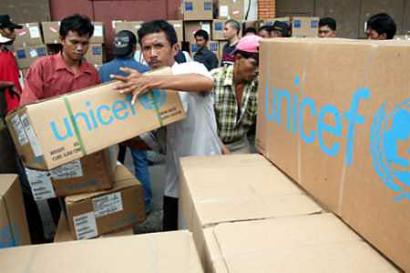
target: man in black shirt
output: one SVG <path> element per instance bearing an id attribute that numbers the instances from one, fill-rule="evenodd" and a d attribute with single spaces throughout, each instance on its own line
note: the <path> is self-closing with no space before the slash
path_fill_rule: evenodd
<path id="1" fill-rule="evenodd" d="M 213 69 L 218 67 L 218 60 L 216 56 L 213 52 L 208 49 L 207 44 L 209 40 L 209 36 L 207 32 L 205 30 L 199 29 L 201 30 L 196 31 L 194 35 L 195 41 L 196 41 L 197 51 L 194 56 L 194 61 L 200 62 L 201 63 L 205 65 L 205 66 L 209 71 Z"/>

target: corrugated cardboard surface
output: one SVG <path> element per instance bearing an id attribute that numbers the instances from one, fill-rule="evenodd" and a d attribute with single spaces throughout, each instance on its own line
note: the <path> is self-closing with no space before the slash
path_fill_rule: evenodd
<path id="1" fill-rule="evenodd" d="M 16 29 L 16 38 L 13 43 L 14 48 L 15 47 L 19 47 L 34 46 L 39 45 L 43 43 L 41 32 L 40 25 L 39 23 L 26 23 L 24 24 L 20 24 L 24 27 L 21 29 Z"/>
<path id="2" fill-rule="evenodd" d="M 192 44 L 196 43 L 195 42 L 194 34 L 199 30 L 202 29 L 208 32 L 209 35 L 211 35 L 211 31 L 212 23 L 211 21 L 185 21 L 184 24 L 184 33 L 185 41 L 187 41 L 191 43 Z"/>
<path id="3" fill-rule="evenodd" d="M 292 20 L 292 37 L 317 37 L 318 35 L 318 28 L 319 18 L 317 17 L 293 17 Z"/>
<path id="4" fill-rule="evenodd" d="M 97 192 L 69 196 L 65 198 L 65 201 L 70 229 L 73 237 L 78 238 L 77 235 L 81 233 L 79 224 L 76 228 L 74 221 L 74 217 L 79 217 L 86 214 L 91 214 L 92 221 L 95 221 L 95 235 L 87 235 L 83 238 L 90 238 L 134 225 L 134 224 L 143 222 L 145 218 L 143 190 L 142 186 L 124 166 L 118 165 L 116 169 L 113 188 L 109 190 Z M 95 205 L 95 200 L 102 197 L 113 196 L 113 194 L 119 194 L 120 198 L 121 208 L 113 209 L 110 203 L 104 205 L 109 212 L 104 215 L 98 216 Z"/>
<path id="5" fill-rule="evenodd" d="M 272 162 L 293 178 L 324 205 L 336 213 L 372 244 L 406 271 L 410 271 L 410 206 L 408 172 L 409 102 L 408 79 L 405 75 L 410 63 L 410 47 L 407 42 L 395 41 L 366 41 L 335 39 L 282 39 L 269 41 L 262 40 L 257 138 L 259 148 Z"/>
<path id="6" fill-rule="evenodd" d="M 190 233 L 185 231 L 174 232 L 158 233 L 144 235 L 109 238 L 101 240 L 93 240 L 58 243 L 16 248 L 0 251 L 0 259 L 2 267 L 2 272 L 13 273 L 53 273 L 58 272 L 62 273 L 83 272 L 91 273 L 112 272 L 118 272 L 129 273 L 133 272 L 156 273 L 203 273 Z"/>
<path id="7" fill-rule="evenodd" d="M 92 22 L 94 26 L 94 30 L 93 35 L 90 40 L 90 44 L 104 44 L 105 31 L 103 22 Z"/>
<path id="8" fill-rule="evenodd" d="M 117 33 L 123 30 L 127 30 L 133 32 L 138 38 L 138 36 L 137 32 L 143 23 L 143 21 L 114 21 L 112 22 L 114 31 Z"/>
<path id="9" fill-rule="evenodd" d="M 356 235 L 336 217 L 330 214 L 314 215 L 235 223 L 226 223 L 205 229 L 206 244 L 210 259 L 205 271 L 214 273 L 277 272 L 290 273 L 309 272 L 364 273 L 399 272 L 378 253 Z"/>
<path id="10" fill-rule="evenodd" d="M 170 20 L 166 22 L 170 23 L 173 26 L 177 34 L 178 43 L 184 41 L 183 21 L 181 20 Z"/>
<path id="11" fill-rule="evenodd" d="M 68 223 L 65 215 L 62 213 L 59 220 L 56 230 L 54 238 L 54 243 L 58 243 L 76 240 L 72 235 L 70 231 Z M 133 229 L 134 228 L 130 227 L 129 228 L 121 229 L 121 230 L 99 236 L 98 238 L 106 238 L 122 236 L 133 235 Z"/>
<path id="12" fill-rule="evenodd" d="M 18 152 L 25 164 L 29 168 L 46 170 L 55 168 L 69 162 L 141 134 L 183 119 L 185 115 L 179 96 L 176 92 L 165 90 L 155 90 L 138 97 L 135 104 L 131 105 L 131 95 L 120 94 L 114 87 L 119 82 L 111 82 L 24 106 L 7 116 L 6 120 Z M 171 69 L 149 72 L 155 74 L 171 74 Z"/>
<path id="13" fill-rule="evenodd" d="M 15 246 L 26 245 L 31 243 L 27 222 L 25 210 L 19 181 L 17 175 L 11 174 L 0 174 L 0 248 L 10 247 Z"/>
<path id="14" fill-rule="evenodd" d="M 183 0 L 182 3 L 183 19 L 186 20 L 212 20 L 213 18 L 213 1 L 211 0 Z"/>
<path id="15" fill-rule="evenodd" d="M 47 55 L 47 49 L 45 45 L 35 45 L 33 46 L 19 47 L 15 47 L 15 51 L 14 52 L 17 62 L 19 68 L 22 69 L 27 68 L 39 58 Z"/>
<path id="16" fill-rule="evenodd" d="M 85 59 L 90 63 L 94 65 L 101 65 L 103 64 L 104 56 L 104 48 L 102 44 L 90 44 L 87 52 L 84 56 Z"/>
<path id="17" fill-rule="evenodd" d="M 42 28 L 43 38 L 45 44 L 58 44 L 60 43 L 59 38 L 59 34 L 60 22 L 58 21 L 54 21 L 50 22 L 42 22 L 41 24 Z"/>
<path id="18" fill-rule="evenodd" d="M 224 24 L 224 22 L 227 20 L 215 19 L 212 23 L 212 39 L 215 40 L 226 40 L 223 34 Z"/>
<path id="19" fill-rule="evenodd" d="M 242 0 L 219 0 L 218 3 L 218 12 L 219 10 L 218 17 L 220 19 L 227 19 L 244 20 L 245 13 L 244 1 Z"/>
<path id="20" fill-rule="evenodd" d="M 292 216 L 319 213 L 323 210 L 307 196 L 284 175 L 280 172 L 269 162 L 260 155 L 239 155 L 204 157 L 188 157 L 181 159 L 180 217 L 180 228 L 183 228 L 185 223 L 190 231 L 192 231 L 202 261 L 206 260 L 203 242 L 203 234 L 202 229 L 219 223 Z"/>

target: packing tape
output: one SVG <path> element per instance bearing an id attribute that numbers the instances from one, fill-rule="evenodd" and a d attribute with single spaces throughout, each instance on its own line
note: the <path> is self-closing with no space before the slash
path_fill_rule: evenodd
<path id="1" fill-rule="evenodd" d="M 69 118 L 74 129 L 74 132 L 78 142 L 80 146 L 81 151 L 83 155 L 86 155 L 85 148 L 84 150 L 84 145 L 83 141 L 81 137 L 79 128 L 74 118 L 74 116 L 72 110 L 71 105 L 66 96 L 63 97 L 64 104 L 69 115 Z"/>

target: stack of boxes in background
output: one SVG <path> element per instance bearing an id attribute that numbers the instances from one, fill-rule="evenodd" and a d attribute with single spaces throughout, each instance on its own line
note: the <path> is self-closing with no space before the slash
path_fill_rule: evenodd
<path id="1" fill-rule="evenodd" d="M 260 21 L 264 25 L 272 25 L 276 21 L 286 22 L 290 26 L 291 30 L 291 37 L 303 38 L 308 37 L 318 37 L 319 17 L 300 17 L 294 16 L 292 17 L 281 17 Z"/>

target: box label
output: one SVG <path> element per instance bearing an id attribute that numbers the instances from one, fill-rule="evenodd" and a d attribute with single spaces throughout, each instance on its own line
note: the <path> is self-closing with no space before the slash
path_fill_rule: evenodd
<path id="1" fill-rule="evenodd" d="M 119 192 L 115 193 L 102 196 L 97 197 L 92 199 L 94 210 L 95 217 L 97 218 L 101 217 L 118 212 L 123 210 L 123 207 L 121 194 L 122 193 Z"/>
<path id="2" fill-rule="evenodd" d="M 18 115 L 17 114 L 11 119 L 12 125 L 14 130 L 17 135 L 18 141 L 21 146 L 22 146 L 28 143 L 29 141 L 27 137 L 20 119 Z"/>
<path id="3" fill-rule="evenodd" d="M 68 179 L 81 177 L 83 176 L 83 172 L 82 167 L 80 160 L 76 160 L 69 163 L 63 165 L 51 171 L 51 177 L 54 179 Z"/>
<path id="4" fill-rule="evenodd" d="M 212 2 L 204 2 L 204 11 L 212 11 Z"/>
<path id="5" fill-rule="evenodd" d="M 86 213 L 79 215 L 73 217 L 74 226 L 77 238 L 78 240 L 93 238 L 98 236 L 98 234 L 95 216 L 93 212 L 88 212 L 90 213 Z"/>
<path id="6" fill-rule="evenodd" d="M 301 20 L 294 20 L 293 26 L 295 27 L 293 28 L 301 28 Z"/>
<path id="7" fill-rule="evenodd" d="M 94 46 L 96 47 L 92 47 L 92 54 L 95 55 L 102 55 L 102 48 L 99 46 Z"/>
<path id="8" fill-rule="evenodd" d="M 32 39 L 36 39 L 41 37 L 40 34 L 40 30 L 38 26 L 33 26 L 29 27 L 29 30 L 30 36 Z"/>
<path id="9" fill-rule="evenodd" d="M 37 48 L 37 52 L 38 56 L 45 56 L 47 55 L 46 48 L 44 47 L 39 47 L 41 48 Z"/>
<path id="10" fill-rule="evenodd" d="M 193 11 L 193 3 L 191 2 L 185 2 L 185 11 Z"/>
<path id="11" fill-rule="evenodd" d="M 103 26 L 101 25 L 94 25 L 94 32 L 93 36 L 98 37 L 103 37 Z"/>
<path id="12" fill-rule="evenodd" d="M 219 8 L 219 13 L 220 17 L 228 17 L 229 13 L 229 7 L 226 5 L 221 5 Z"/>
<path id="13" fill-rule="evenodd" d="M 28 138 L 35 156 L 38 157 L 42 156 L 43 154 L 37 137 L 34 132 L 34 130 L 29 121 L 28 118 L 27 114 L 23 114 L 21 117 L 21 121 L 23 125 L 25 132 Z"/>
<path id="14" fill-rule="evenodd" d="M 26 59 L 27 57 L 24 49 L 20 49 L 16 51 L 16 55 L 17 59 Z"/>
<path id="15" fill-rule="evenodd" d="M 312 20 L 311 23 L 311 28 L 318 28 L 319 23 L 318 20 Z"/>
<path id="16" fill-rule="evenodd" d="M 217 22 L 216 24 L 215 22 L 215 31 L 223 31 L 224 25 L 225 24 L 221 22 Z"/>
<path id="17" fill-rule="evenodd" d="M 37 52 L 35 48 L 31 48 L 29 51 L 29 54 L 31 58 L 35 58 L 39 56 L 38 55 Z"/>
<path id="18" fill-rule="evenodd" d="M 25 169 L 30 186 L 33 196 L 36 201 L 44 200 L 56 197 L 52 184 L 50 177 L 50 174 L 46 171 L 41 171 L 33 170 L 26 168 Z"/>

